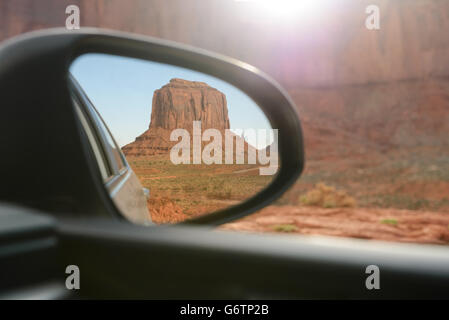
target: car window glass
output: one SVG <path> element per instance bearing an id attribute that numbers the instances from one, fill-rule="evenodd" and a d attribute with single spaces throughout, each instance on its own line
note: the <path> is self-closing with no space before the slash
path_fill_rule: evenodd
<path id="1" fill-rule="evenodd" d="M 111 156 L 113 157 L 112 161 L 117 165 L 119 171 L 125 168 L 126 166 L 120 151 L 112 136 L 101 117 L 95 109 L 94 117 L 95 116 L 96 117 L 99 124 L 104 134 L 106 139 L 107 147 L 110 151 Z"/>
<path id="2" fill-rule="evenodd" d="M 103 181 L 107 181 L 112 175 L 112 171 L 108 165 L 106 159 L 94 133 L 91 128 L 86 118 L 79 105 L 75 99 L 73 99 L 74 104 L 77 115 L 89 141 L 89 143 L 95 156 L 97 162 L 102 176 Z"/>

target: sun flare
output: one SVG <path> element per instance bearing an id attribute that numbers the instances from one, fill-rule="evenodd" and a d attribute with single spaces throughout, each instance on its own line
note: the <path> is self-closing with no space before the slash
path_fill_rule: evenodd
<path id="1" fill-rule="evenodd" d="M 297 20 L 310 19 L 319 15 L 324 9 L 326 0 L 234 0 L 237 2 L 251 4 L 254 9 L 261 18 L 266 18 L 275 19 L 282 23 L 283 22 L 289 22 Z"/>

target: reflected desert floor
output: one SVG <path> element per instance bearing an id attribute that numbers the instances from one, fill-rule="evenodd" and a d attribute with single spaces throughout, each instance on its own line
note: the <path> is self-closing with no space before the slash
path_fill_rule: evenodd
<path id="1" fill-rule="evenodd" d="M 253 196 L 265 188 L 272 180 L 274 176 L 259 176 L 259 165 L 244 164 L 238 165 L 208 165 L 204 164 L 196 165 L 186 165 L 181 164 L 175 165 L 171 162 L 168 155 L 156 155 L 142 158 L 136 157 L 128 157 L 128 161 L 144 187 L 150 189 L 150 198 L 148 202 L 148 207 L 154 223 L 173 223 L 192 218 L 237 204 Z"/>

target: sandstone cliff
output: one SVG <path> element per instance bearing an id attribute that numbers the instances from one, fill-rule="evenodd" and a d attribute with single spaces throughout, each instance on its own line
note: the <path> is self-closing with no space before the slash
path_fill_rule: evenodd
<path id="1" fill-rule="evenodd" d="M 291 23 L 270 18 L 270 14 L 256 14 L 258 1 L 244 1 L 200 0 L 131 0 L 127 1 L 117 0 L 42 0 L 38 3 L 34 0 L 1 0 L 0 5 L 0 40 L 30 30 L 54 27 L 64 27 L 66 18 L 65 9 L 68 4 L 78 5 L 81 11 L 81 25 L 106 28 L 149 35 L 185 43 L 228 55 L 256 66 L 273 76 L 287 88 L 363 84 L 449 75 L 449 0 L 351 0 L 315 0 L 320 7 L 320 13 L 306 19 L 301 14 Z M 365 8 L 372 3 L 380 6 L 380 30 L 372 31 L 365 29 Z"/>
<path id="2" fill-rule="evenodd" d="M 178 128 L 183 128 L 191 132 L 193 121 L 201 121 L 202 125 L 202 129 L 214 128 L 220 130 L 229 129 L 229 122 L 227 104 L 225 95 L 216 89 L 211 87 L 205 83 L 180 79 L 171 79 L 169 83 L 160 89 L 155 91 L 153 97 L 150 129 L 155 128 L 161 128 L 171 130 Z"/>
<path id="3" fill-rule="evenodd" d="M 305 19 L 298 18 L 291 24 L 255 14 L 257 2 L 185 0 L 130 0 L 126 2 L 119 0 L 98 1 L 84 0 L 41 0 L 38 5 L 35 0 L 0 0 L 0 40 L 23 32 L 50 27 L 64 27 L 66 18 L 65 7 L 70 4 L 79 5 L 81 12 L 81 25 L 107 28 L 144 34 L 181 42 L 222 53 L 252 64 L 273 76 L 291 93 L 301 112 L 306 140 L 307 157 L 338 152 L 340 147 L 348 151 L 419 145 L 424 144 L 441 145 L 447 143 L 449 106 L 447 95 L 449 68 L 449 0 L 379 0 L 374 3 L 380 6 L 380 30 L 374 31 L 365 29 L 366 7 L 374 1 L 368 0 L 315 1 L 324 3 L 319 15 Z"/>
<path id="4" fill-rule="evenodd" d="M 226 98 L 224 94 L 216 89 L 211 87 L 204 82 L 190 81 L 175 78 L 170 80 L 170 82 L 154 92 L 152 104 L 151 121 L 148 130 L 136 138 L 135 141 L 123 147 L 122 149 L 126 156 L 149 156 L 157 154 L 167 154 L 177 141 L 170 141 L 170 135 L 173 130 L 178 129 L 185 129 L 189 132 L 191 137 L 193 137 L 193 121 L 201 121 L 201 127 L 202 131 L 210 128 L 219 130 L 223 137 L 225 130 L 230 128 Z M 245 145 L 245 151 L 249 146 Z M 242 139 L 236 136 L 235 139 Z"/>

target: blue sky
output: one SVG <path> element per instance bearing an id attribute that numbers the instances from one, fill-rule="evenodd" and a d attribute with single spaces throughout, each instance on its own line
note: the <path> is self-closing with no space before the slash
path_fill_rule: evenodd
<path id="1" fill-rule="evenodd" d="M 187 80 L 204 82 L 224 93 L 227 100 L 231 130 L 252 128 L 257 129 L 271 129 L 270 124 L 261 110 L 247 95 L 235 87 L 219 79 L 202 73 L 179 67 L 148 61 L 101 54 L 86 54 L 76 59 L 69 70 L 80 84 L 103 118 L 120 146 L 134 141 L 136 137 L 147 130 L 150 122 L 152 101 L 154 91 L 166 84 L 173 78 L 179 78 Z M 266 142 L 258 142 L 257 147 L 264 147 Z M 249 140 L 251 144 L 256 146 L 256 142 Z"/>

